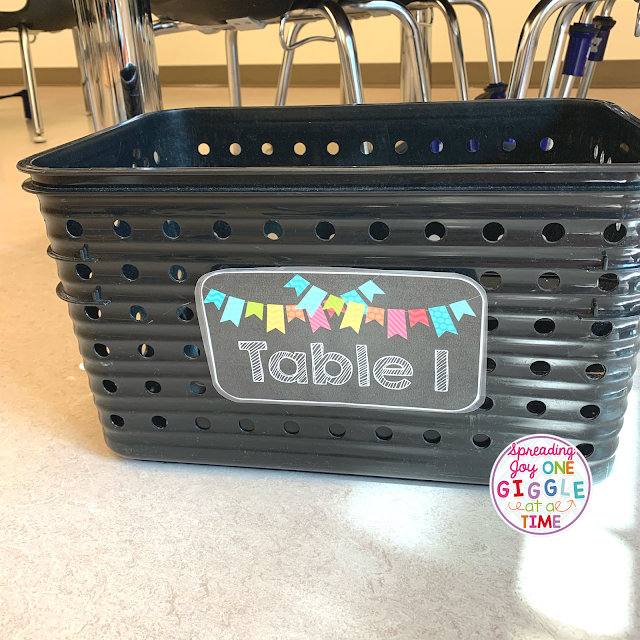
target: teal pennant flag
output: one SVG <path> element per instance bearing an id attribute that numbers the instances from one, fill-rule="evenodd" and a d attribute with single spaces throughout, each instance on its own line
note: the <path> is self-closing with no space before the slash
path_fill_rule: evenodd
<path id="1" fill-rule="evenodd" d="M 214 289 L 211 289 L 204 300 L 204 304 L 213 302 L 219 310 L 220 309 L 224 300 L 227 295 Z"/>
<path id="2" fill-rule="evenodd" d="M 220 322 L 230 321 L 238 327 L 240 322 L 245 302 L 245 300 L 229 296 L 222 316 Z"/>
<path id="3" fill-rule="evenodd" d="M 436 328 L 437 337 L 439 337 L 446 332 L 450 332 L 457 335 L 457 331 L 446 306 L 438 306 L 440 307 L 429 308 L 429 312 L 431 316 L 435 330 Z"/>
<path id="4" fill-rule="evenodd" d="M 456 302 L 449 305 L 454 314 L 457 321 L 458 321 L 466 314 L 475 317 L 476 315 L 466 300 L 463 300 Z"/>
<path id="5" fill-rule="evenodd" d="M 308 310 L 309 316 L 313 316 L 318 308 L 324 300 L 327 292 L 313 285 L 312 288 L 307 292 L 302 300 L 297 305 L 296 309 Z"/>
<path id="6" fill-rule="evenodd" d="M 358 288 L 369 301 L 373 302 L 374 295 L 378 294 L 385 295 L 385 292 L 380 289 L 371 279 L 369 281 L 358 287 Z"/>
<path id="7" fill-rule="evenodd" d="M 295 275 L 288 283 L 283 286 L 286 288 L 294 288 L 299 297 L 305 289 L 309 286 L 309 282 L 303 278 L 299 275 Z"/>

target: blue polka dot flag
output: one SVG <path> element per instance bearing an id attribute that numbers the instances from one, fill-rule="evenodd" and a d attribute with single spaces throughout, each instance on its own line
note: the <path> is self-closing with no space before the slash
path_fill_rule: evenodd
<path id="1" fill-rule="evenodd" d="M 352 302 L 365 305 L 365 309 L 364 312 L 366 313 L 368 306 L 366 302 L 362 298 L 355 290 L 353 290 L 348 292 L 340 295 L 347 303 Z"/>
<path id="2" fill-rule="evenodd" d="M 441 306 L 439 307 L 429 308 L 429 312 L 433 321 L 433 325 L 436 331 L 438 338 L 446 332 L 450 332 L 457 335 L 457 331 L 446 306 Z"/>

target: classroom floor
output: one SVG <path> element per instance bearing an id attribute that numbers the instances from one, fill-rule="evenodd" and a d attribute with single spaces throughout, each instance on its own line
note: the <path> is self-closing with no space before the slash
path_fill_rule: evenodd
<path id="1" fill-rule="evenodd" d="M 79 88 L 40 88 L 47 143 L 35 146 L 28 137 L 18 100 L 0 101 L 0 325 L 0 638 L 8 640 L 82 639 L 243 640 L 454 639 L 459 640 L 640 639 L 640 478 L 637 423 L 639 412 L 638 391 L 632 392 L 613 475 L 597 487 L 580 525 L 558 536 L 531 539 L 510 529 L 496 516 L 486 487 L 288 472 L 131 461 L 117 457 L 105 445 L 65 304 L 56 297 L 57 270 L 46 254 L 48 242 L 36 198 L 20 190 L 25 176 L 15 170 L 17 160 L 90 132 Z M 167 87 L 164 91 L 165 107 L 227 104 L 224 88 Z M 612 100 L 640 116 L 640 90 L 600 90 L 591 96 Z M 337 89 L 291 89 L 291 103 L 335 103 Z M 272 104 L 274 90 L 246 89 L 245 104 Z M 368 102 L 397 100 L 397 89 L 367 90 Z M 453 98 L 453 90 L 436 90 L 436 99 Z"/>

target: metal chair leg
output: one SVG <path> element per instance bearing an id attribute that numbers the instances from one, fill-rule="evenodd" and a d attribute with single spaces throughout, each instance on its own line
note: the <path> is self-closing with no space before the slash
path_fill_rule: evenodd
<path id="1" fill-rule="evenodd" d="M 277 106 L 285 106 L 287 95 L 290 84 L 295 48 L 291 48 L 296 41 L 300 31 L 305 24 L 300 22 L 295 24 L 290 28 L 287 40 L 287 48 L 284 49 L 283 58 L 280 69 L 277 86 L 275 104 Z"/>
<path id="2" fill-rule="evenodd" d="M 575 78 L 575 76 L 570 75 L 563 75 L 560 86 L 558 96 L 560 98 L 570 98 Z M 595 15 L 599 2 L 593 2 L 590 4 L 585 4 L 583 10 L 580 20 L 581 23 L 591 23 Z"/>
<path id="3" fill-rule="evenodd" d="M 37 143 L 46 142 L 40 111 L 35 74 L 31 54 L 29 40 L 29 30 L 25 27 L 19 24 L 18 29 L 23 72 L 24 82 L 28 97 L 34 131 L 33 141 Z"/>
<path id="4" fill-rule="evenodd" d="M 572 19 L 580 8 L 579 4 L 564 7 L 556 20 L 550 45 L 549 54 L 544 69 L 539 92 L 539 98 L 552 98 L 560 71 L 563 56 L 568 36 L 568 32 Z"/>
<path id="5" fill-rule="evenodd" d="M 344 81 L 345 97 L 350 104 L 364 104 L 364 92 L 354 35 L 350 22 L 344 10 L 331 0 L 317 0 L 320 8 L 330 23 L 335 34 L 338 48 L 342 76 Z"/>
<path id="6" fill-rule="evenodd" d="M 522 29 L 512 69 L 509 85 L 508 99 L 521 99 L 526 98 L 536 53 L 541 33 L 546 23 L 555 12 L 568 5 L 584 4 L 584 0 L 540 0 L 529 15 Z"/>
<path id="7" fill-rule="evenodd" d="M 280 21 L 280 42 L 286 52 L 313 41 L 324 41 L 337 42 L 341 70 L 347 102 L 353 104 L 360 104 L 364 102 L 364 95 L 360 70 L 354 36 L 349 20 L 344 10 L 332 0 L 313 0 L 309 2 L 303 0 L 295 5 Z M 304 16 L 306 11 L 313 11 L 316 15 L 320 15 L 328 20 L 334 33 L 334 37 L 314 36 L 298 41 L 293 40 L 291 32 L 289 38 L 285 38 L 285 28 L 288 21 Z M 281 69 L 282 83 L 282 90 L 279 97 L 286 94 L 285 83 L 286 73 Z"/>
<path id="8" fill-rule="evenodd" d="M 497 84 L 501 83 L 501 76 L 492 19 L 488 9 L 482 0 L 449 0 L 451 5 L 467 5 L 473 7 L 479 13 L 482 20 L 485 40 L 485 44 L 489 69 L 490 84 Z"/>
<path id="9" fill-rule="evenodd" d="M 77 26 L 72 29 L 76 57 L 81 78 L 81 84 L 86 114 L 91 116 L 91 102 L 89 94 L 86 70 L 83 57 L 82 56 L 82 50 L 80 46 L 78 31 Z"/>
<path id="10" fill-rule="evenodd" d="M 437 8 L 443 15 L 447 24 L 453 65 L 454 79 L 458 100 L 469 100 L 468 82 L 460 29 L 456 12 L 449 0 L 425 0 L 423 1 L 412 2 L 409 6 L 410 9 L 422 9 Z"/>
<path id="11" fill-rule="evenodd" d="M 400 29 L 401 48 L 400 46 L 400 90 L 402 102 L 416 102 L 415 85 L 410 57 L 411 46 L 405 30 L 401 24 Z"/>
<path id="12" fill-rule="evenodd" d="M 135 112 L 149 112 L 162 109 L 162 100 L 150 9 L 148 0 L 94 0 L 90 1 L 72 0 L 76 14 L 78 26 L 78 36 L 87 75 L 94 122 L 96 131 L 125 121 Z M 135 86 L 135 94 L 127 93 Z M 135 98 L 134 106 L 131 98 Z"/>
<path id="13" fill-rule="evenodd" d="M 238 32 L 234 29 L 225 30 L 226 64 L 227 68 L 228 82 L 230 105 L 236 107 L 241 107 L 241 95 L 240 74 L 238 52 Z"/>
<path id="14" fill-rule="evenodd" d="M 417 101 L 430 101 L 430 87 L 431 83 L 427 80 L 424 61 L 422 53 L 422 45 L 419 31 L 416 23 L 410 12 L 402 5 L 392 0 L 370 0 L 366 2 L 350 2 L 342 4 L 348 11 L 353 10 L 371 12 L 379 12 L 393 15 L 400 21 L 407 39 L 407 46 L 411 47 L 412 76 L 414 84 L 413 94 Z"/>
<path id="15" fill-rule="evenodd" d="M 577 98 L 586 98 L 590 87 L 597 62 L 588 59 L 583 78 L 578 89 Z M 603 17 L 610 17 L 614 5 L 617 0 L 606 0 L 603 5 L 602 10 L 600 15 Z"/>

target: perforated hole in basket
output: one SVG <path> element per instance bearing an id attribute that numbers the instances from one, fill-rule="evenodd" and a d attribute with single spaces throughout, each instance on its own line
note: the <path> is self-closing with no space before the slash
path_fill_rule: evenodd
<path id="1" fill-rule="evenodd" d="M 220 240 L 224 240 L 228 238 L 231 234 L 231 226 L 225 221 L 221 220 L 217 220 L 212 226 L 212 232 L 215 238 Z"/>
<path id="2" fill-rule="evenodd" d="M 184 322 L 190 322 L 194 317 L 194 311 L 190 307 L 186 306 L 181 306 L 176 309 L 176 315 L 178 319 Z"/>
<path id="3" fill-rule="evenodd" d="M 197 346 L 193 345 L 185 345 L 183 349 L 184 356 L 190 359 L 197 359 L 200 355 L 200 350 Z"/>
<path id="4" fill-rule="evenodd" d="M 184 282 L 188 277 L 186 269 L 180 265 L 172 265 L 169 270 L 169 275 L 171 279 L 175 282 L 180 283 Z"/>
<path id="5" fill-rule="evenodd" d="M 626 236 L 627 230 L 624 224 L 618 223 L 608 225 L 604 230 L 603 236 L 606 241 L 613 244 L 622 241 Z"/>
<path id="6" fill-rule="evenodd" d="M 93 274 L 91 269 L 88 265 L 84 264 L 77 264 L 75 268 L 76 275 L 83 280 L 87 280 L 93 277 Z"/>
<path id="7" fill-rule="evenodd" d="M 74 220 L 70 219 L 71 220 L 67 220 L 65 227 L 68 235 L 72 238 L 79 238 L 83 233 L 83 229 L 82 224 Z"/>
<path id="8" fill-rule="evenodd" d="M 121 274 L 124 279 L 128 281 L 134 281 L 138 279 L 140 274 L 138 268 L 131 264 L 124 264 L 121 269 Z"/>
<path id="9" fill-rule="evenodd" d="M 121 238 L 126 238 L 130 236 L 132 231 L 131 226 L 126 221 L 122 220 L 116 220 L 113 224 L 113 230 L 116 235 Z"/>
<path id="10" fill-rule="evenodd" d="M 370 225 L 369 230 L 369 234 L 372 239 L 376 241 L 380 242 L 384 240 L 389 236 L 390 230 L 387 224 L 381 221 L 376 221 Z"/>
<path id="11" fill-rule="evenodd" d="M 330 142 L 327 146 L 327 151 L 330 155 L 334 156 L 338 154 L 340 150 L 338 143 L 334 142 Z"/>
<path id="12" fill-rule="evenodd" d="M 438 242 L 444 239 L 446 232 L 446 227 L 442 223 L 433 221 L 426 225 L 425 230 L 425 236 L 429 241 L 434 242 Z"/>
<path id="13" fill-rule="evenodd" d="M 264 235 L 269 239 L 274 241 L 279 239 L 283 234 L 283 228 L 278 222 L 273 220 L 269 220 L 264 224 L 263 231 Z"/>
<path id="14" fill-rule="evenodd" d="M 132 305 L 129 310 L 130 316 L 134 321 L 140 322 L 144 320 L 147 316 L 147 312 L 143 306 L 137 305 Z"/>
<path id="15" fill-rule="evenodd" d="M 318 238 L 325 241 L 332 240 L 335 236 L 335 228 L 333 224 L 327 221 L 321 221 L 316 226 L 316 234 Z"/>
<path id="16" fill-rule="evenodd" d="M 181 230 L 180 226 L 176 221 L 172 220 L 167 220 L 163 222 L 162 228 L 163 234 L 166 238 L 171 239 L 177 239 L 181 234 Z"/>
<path id="17" fill-rule="evenodd" d="M 430 429 L 431 430 L 426 430 L 423 434 L 423 438 L 425 442 L 432 445 L 436 445 L 440 443 L 442 438 L 441 435 L 438 431 Z"/>

